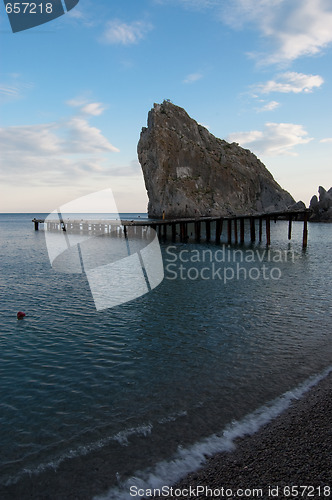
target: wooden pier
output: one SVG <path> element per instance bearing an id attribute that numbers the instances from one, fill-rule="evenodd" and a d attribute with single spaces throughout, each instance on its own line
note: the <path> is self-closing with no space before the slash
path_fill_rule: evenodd
<path id="1" fill-rule="evenodd" d="M 216 245 L 220 243 L 223 229 L 227 226 L 227 244 L 245 244 L 245 225 L 247 220 L 249 240 L 253 244 L 257 238 L 257 228 L 259 244 L 263 241 L 264 225 L 265 227 L 265 240 L 267 245 L 271 245 L 271 221 L 288 220 L 288 239 L 291 240 L 292 234 L 292 221 L 303 220 L 303 248 L 307 248 L 308 238 L 308 219 L 311 211 L 307 209 L 299 211 L 289 211 L 237 216 L 184 218 L 155 220 L 88 220 L 56 219 L 52 220 L 33 218 L 34 230 L 39 230 L 39 225 L 44 223 L 44 229 L 51 231 L 63 230 L 72 233 L 78 233 L 96 235 L 107 234 L 117 237 L 127 235 L 128 230 L 132 235 L 143 238 L 149 236 L 150 228 L 156 231 L 160 240 L 185 243 L 189 241 L 194 241 L 198 243 L 203 240 L 207 242 L 214 241 Z"/>

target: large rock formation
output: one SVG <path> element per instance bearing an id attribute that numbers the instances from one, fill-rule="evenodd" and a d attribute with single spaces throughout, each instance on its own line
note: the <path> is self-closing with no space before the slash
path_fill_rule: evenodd
<path id="1" fill-rule="evenodd" d="M 155 104 L 148 116 L 148 127 L 142 129 L 138 147 L 138 156 L 140 161 L 149 198 L 148 213 L 150 217 L 161 218 L 164 210 L 166 218 L 179 217 L 236 215 L 263 212 L 282 211 L 295 203 L 291 195 L 280 187 L 263 164 L 254 154 L 235 143 L 231 144 L 215 137 L 205 128 L 189 117 L 185 110 L 165 100 L 162 104 Z"/>
<path id="2" fill-rule="evenodd" d="M 327 191 L 320 185 L 318 190 L 319 194 L 319 201 L 316 195 L 313 196 L 310 202 L 310 207 L 309 207 L 312 211 L 312 213 L 309 220 L 313 222 L 332 222 L 332 187 Z"/>

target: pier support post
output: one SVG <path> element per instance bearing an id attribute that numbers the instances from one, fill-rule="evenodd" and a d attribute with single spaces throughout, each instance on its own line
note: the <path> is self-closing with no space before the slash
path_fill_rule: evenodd
<path id="1" fill-rule="evenodd" d="M 223 220 L 222 218 L 216 220 L 216 234 L 215 243 L 218 244 L 220 243 L 221 236 L 222 232 Z"/>
<path id="2" fill-rule="evenodd" d="M 250 217 L 250 225 L 251 241 L 252 243 L 255 242 L 256 237 L 255 232 L 255 219 L 254 217 Z"/>
<path id="3" fill-rule="evenodd" d="M 167 224 L 163 224 L 163 238 L 165 242 L 167 238 Z"/>
<path id="4" fill-rule="evenodd" d="M 234 222 L 234 230 L 235 244 L 238 244 L 238 235 L 237 224 L 237 220 L 235 217 Z"/>
<path id="5" fill-rule="evenodd" d="M 228 233 L 228 244 L 231 245 L 232 241 L 232 219 L 228 219 L 228 223 L 227 227 Z"/>
<path id="6" fill-rule="evenodd" d="M 260 217 L 259 220 L 259 241 L 261 244 L 262 240 L 262 217 Z"/>
<path id="7" fill-rule="evenodd" d="M 33 219 L 34 225 L 35 232 L 36 231 L 40 230 L 39 229 L 39 222 L 35 219 Z"/>
<path id="8" fill-rule="evenodd" d="M 240 221 L 240 243 L 243 244 L 244 244 L 244 218 L 241 218 Z"/>
<path id="9" fill-rule="evenodd" d="M 180 222 L 180 242 L 185 242 L 185 224 L 184 222 Z"/>
<path id="10" fill-rule="evenodd" d="M 198 244 L 200 242 L 200 238 L 201 228 L 200 223 L 201 222 L 197 221 L 195 223 L 195 240 Z"/>
<path id="11" fill-rule="evenodd" d="M 268 216 L 266 216 L 266 240 L 268 247 L 271 243 L 270 232 L 270 217 Z"/>
<path id="12" fill-rule="evenodd" d="M 206 242 L 210 242 L 211 236 L 211 225 L 210 221 L 206 221 Z"/>
<path id="13" fill-rule="evenodd" d="M 172 223 L 171 225 L 172 229 L 172 241 L 173 243 L 176 242 L 176 223 Z"/>
<path id="14" fill-rule="evenodd" d="M 308 237 L 308 224 L 307 226 L 308 218 L 308 214 L 306 211 L 304 214 L 303 237 L 303 248 L 305 248 L 307 247 Z"/>
<path id="15" fill-rule="evenodd" d="M 289 218 L 288 233 L 288 240 L 291 240 L 292 230 L 292 215 L 290 215 Z"/>

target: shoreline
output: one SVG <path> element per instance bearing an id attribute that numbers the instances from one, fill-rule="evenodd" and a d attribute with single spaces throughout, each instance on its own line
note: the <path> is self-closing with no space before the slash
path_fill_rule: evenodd
<path id="1" fill-rule="evenodd" d="M 129 485 L 127 490 L 121 489 L 121 498 L 189 499 L 232 498 L 260 498 L 268 500 L 272 498 L 313 498 L 317 500 L 331 497 L 324 495 L 324 487 L 329 486 L 332 497 L 331 473 L 332 463 L 332 372 L 310 388 L 298 399 L 293 400 L 288 408 L 250 435 L 239 437 L 234 440 L 235 447 L 233 451 L 221 452 L 207 458 L 203 466 L 185 477 L 172 486 L 170 482 L 168 491 L 183 490 L 190 494 L 165 494 L 161 497 L 153 496 L 150 489 L 144 498 L 143 495 L 130 496 Z M 82 457 L 63 462 L 56 471 L 49 470 L 38 475 L 26 476 L 17 483 L 1 488 L 0 496 L 2 500 L 58 500 L 69 499 L 86 500 L 116 498 L 107 496 L 109 491 L 107 455 L 96 451 L 91 454 L 87 471 Z M 298 497 L 283 495 L 284 486 L 311 486 L 317 490 L 308 490 Z M 240 489 L 257 490 L 254 494 L 241 497 L 235 493 Z M 209 488 L 202 495 L 196 487 L 199 487 Z M 217 494 L 211 496 L 210 491 L 217 490 Z M 278 487 L 278 495 L 271 495 L 276 492 Z"/>
<path id="2" fill-rule="evenodd" d="M 219 453 L 207 459 L 206 463 L 195 472 L 189 474 L 173 486 L 173 495 L 154 496 L 149 498 L 178 499 L 194 498 L 201 500 L 208 498 L 259 498 L 267 500 L 273 498 L 332 498 L 332 483 L 331 479 L 332 457 L 332 371 L 327 376 L 312 387 L 300 399 L 292 401 L 291 406 L 255 433 L 235 440 L 236 447 L 233 451 Z M 295 495 L 298 487 L 298 496 L 289 494 L 288 486 Z M 180 494 L 180 490 L 193 496 Z"/>

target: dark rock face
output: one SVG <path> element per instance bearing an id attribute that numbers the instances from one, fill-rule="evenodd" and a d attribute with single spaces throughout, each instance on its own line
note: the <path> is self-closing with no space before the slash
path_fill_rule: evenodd
<path id="1" fill-rule="evenodd" d="M 310 207 L 309 207 L 312 211 L 312 213 L 309 220 L 313 222 L 332 222 L 332 187 L 327 191 L 320 185 L 318 190 L 319 194 L 319 201 L 316 195 L 313 196 L 310 202 Z"/>
<path id="2" fill-rule="evenodd" d="M 155 104 L 148 116 L 148 127 L 142 129 L 138 147 L 138 157 L 142 168 L 149 199 L 148 210 L 149 216 L 159 218 L 165 212 L 166 218 L 177 217 L 218 216 L 250 214 L 285 210 L 295 202 L 291 195 L 280 187 L 263 164 L 254 154 L 235 143 L 231 144 L 214 136 L 205 128 L 189 117 L 185 110 L 165 100 L 162 104 Z"/>

